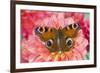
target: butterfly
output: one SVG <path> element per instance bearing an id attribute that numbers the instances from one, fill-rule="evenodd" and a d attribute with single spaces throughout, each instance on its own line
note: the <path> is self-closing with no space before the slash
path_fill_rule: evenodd
<path id="1" fill-rule="evenodd" d="M 79 29 L 80 31 L 80 25 L 78 23 L 75 23 L 68 25 L 65 27 L 61 29 L 61 28 L 58 29 L 54 28 L 50 28 L 46 26 L 40 27 L 42 26 L 37 26 L 35 30 L 35 33 L 41 40 L 45 45 L 46 48 L 51 52 L 57 52 L 61 51 L 62 52 L 69 51 L 73 46 L 75 41 L 74 40 L 75 36 L 76 38 L 78 34 Z"/>

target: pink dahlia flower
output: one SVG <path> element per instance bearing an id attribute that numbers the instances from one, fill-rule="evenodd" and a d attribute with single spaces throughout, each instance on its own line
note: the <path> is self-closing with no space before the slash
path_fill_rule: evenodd
<path id="1" fill-rule="evenodd" d="M 56 12 L 44 11 L 40 11 L 22 10 L 21 13 L 21 27 L 22 31 L 21 48 L 21 63 L 36 62 L 44 62 L 57 61 L 61 61 L 78 60 L 84 60 L 84 58 L 89 51 L 88 52 L 87 47 L 88 47 L 89 50 L 89 44 L 89 18 L 88 20 L 84 20 L 85 16 L 85 13 L 65 12 L 67 13 L 63 12 Z M 35 32 L 35 27 L 40 26 L 47 26 L 52 28 L 53 27 L 57 29 L 60 28 L 62 28 L 68 25 L 69 24 L 74 23 L 78 23 L 76 22 L 80 23 L 81 29 L 78 33 L 77 37 L 73 39 L 75 40 L 75 42 L 74 46 L 69 50 L 71 51 L 61 53 L 61 54 L 58 52 L 50 52 L 45 46 L 39 38 L 40 37 L 36 36 L 34 30 Z"/>

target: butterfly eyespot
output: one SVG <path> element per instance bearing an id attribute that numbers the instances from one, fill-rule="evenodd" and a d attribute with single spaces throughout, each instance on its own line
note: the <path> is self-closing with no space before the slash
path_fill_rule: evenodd
<path id="1" fill-rule="evenodd" d="M 72 39 L 71 38 L 67 38 L 66 40 L 66 44 L 68 48 L 71 48 L 73 43 Z"/>
<path id="2" fill-rule="evenodd" d="M 77 29 L 79 25 L 77 24 L 73 24 L 72 27 L 73 29 Z"/>
<path id="3" fill-rule="evenodd" d="M 46 41 L 45 45 L 46 43 L 46 47 L 50 48 L 53 44 L 53 40 L 51 39 L 47 41 Z"/>
<path id="4" fill-rule="evenodd" d="M 43 33 L 45 31 L 44 27 L 38 27 L 38 30 L 36 30 L 40 33 Z"/>
<path id="5" fill-rule="evenodd" d="M 46 33 L 48 30 L 48 28 L 47 27 L 44 28 L 45 30 Z"/>

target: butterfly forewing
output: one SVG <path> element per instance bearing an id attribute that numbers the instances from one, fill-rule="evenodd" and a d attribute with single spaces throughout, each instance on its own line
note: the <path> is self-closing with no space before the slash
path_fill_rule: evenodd
<path id="1" fill-rule="evenodd" d="M 37 30 L 38 26 L 36 29 L 36 31 L 35 32 L 38 37 L 40 37 L 40 38 L 44 43 L 45 41 L 45 45 L 47 49 L 51 52 L 54 52 L 58 50 L 57 42 L 58 32 L 56 29 L 52 28 L 50 28 L 46 27 L 44 32 L 42 33 L 41 33 Z M 42 26 L 41 28 L 43 28 Z"/>

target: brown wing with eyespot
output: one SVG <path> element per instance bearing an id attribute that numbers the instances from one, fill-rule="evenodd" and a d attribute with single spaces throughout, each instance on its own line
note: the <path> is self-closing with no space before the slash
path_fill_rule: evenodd
<path id="1" fill-rule="evenodd" d="M 74 40 L 72 40 L 76 37 L 77 37 L 78 32 L 80 28 L 80 25 L 78 24 L 71 24 L 61 30 L 62 36 L 61 41 L 60 39 L 61 43 L 61 46 L 63 51 L 69 51 L 70 49 L 71 48 L 72 48 L 74 44 Z"/>
<path id="2" fill-rule="evenodd" d="M 45 42 L 45 45 L 47 49 L 51 52 L 54 52 L 58 50 L 57 47 L 58 49 L 57 42 L 57 38 L 58 34 L 57 30 L 53 28 L 43 27 L 38 27 L 35 29 L 35 33 L 39 38 L 40 36 L 41 41 Z"/>

